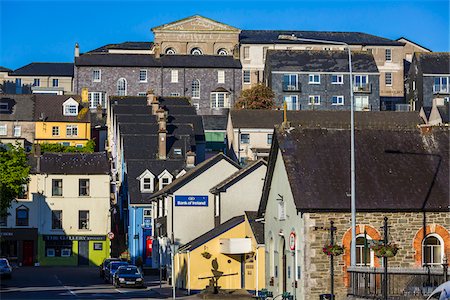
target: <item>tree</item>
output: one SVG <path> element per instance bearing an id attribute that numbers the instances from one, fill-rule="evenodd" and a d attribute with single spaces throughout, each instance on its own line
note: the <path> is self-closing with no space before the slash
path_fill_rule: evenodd
<path id="1" fill-rule="evenodd" d="M 27 157 L 23 148 L 18 145 L 7 144 L 7 147 L 0 147 L 0 216 L 6 216 L 11 203 L 18 195 L 22 193 L 24 188 L 23 185 L 27 183 L 30 167 L 27 163 Z"/>
<path id="2" fill-rule="evenodd" d="M 270 109 L 274 108 L 274 104 L 273 97 L 274 99 L 274 94 L 270 88 L 260 84 L 249 89 L 243 90 L 238 100 L 235 104 L 235 109 Z"/>

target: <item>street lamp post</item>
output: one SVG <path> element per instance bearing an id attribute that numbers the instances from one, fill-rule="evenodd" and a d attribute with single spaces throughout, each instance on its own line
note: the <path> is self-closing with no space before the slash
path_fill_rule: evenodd
<path id="1" fill-rule="evenodd" d="M 325 40 L 312 39 L 296 37 L 295 35 L 279 35 L 278 39 L 284 39 L 296 41 L 300 41 L 316 43 L 339 45 L 346 47 L 348 51 L 349 69 L 350 85 L 350 89 L 351 125 L 351 228 L 352 226 L 351 233 L 352 238 L 351 241 L 351 266 L 356 266 L 356 204 L 355 181 L 355 147 L 354 112 L 354 107 L 353 84 L 352 68 L 351 51 L 350 47 L 346 42 L 341 42 Z"/>

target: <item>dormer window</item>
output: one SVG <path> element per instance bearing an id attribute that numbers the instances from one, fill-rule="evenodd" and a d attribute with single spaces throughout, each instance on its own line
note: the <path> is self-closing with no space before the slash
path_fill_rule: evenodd
<path id="1" fill-rule="evenodd" d="M 173 180 L 173 176 L 166 170 L 165 170 L 158 176 L 159 182 L 159 188 L 160 190 L 171 183 Z"/>
<path id="2" fill-rule="evenodd" d="M 154 182 L 155 176 L 148 170 L 146 170 L 136 179 L 140 181 L 140 187 L 141 193 L 152 193 L 154 190 Z"/>
<path id="3" fill-rule="evenodd" d="M 77 116 L 78 114 L 78 109 L 79 103 L 72 98 L 70 98 L 64 102 L 63 105 L 63 112 L 64 116 Z"/>

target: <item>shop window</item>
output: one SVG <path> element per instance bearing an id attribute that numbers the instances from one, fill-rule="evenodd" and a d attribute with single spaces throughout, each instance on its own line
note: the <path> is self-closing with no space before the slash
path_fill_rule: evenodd
<path id="1" fill-rule="evenodd" d="M 89 196 L 90 192 L 90 188 L 89 190 L 90 184 L 89 179 L 79 179 L 79 196 Z"/>
<path id="2" fill-rule="evenodd" d="M 28 226 L 29 224 L 29 209 L 26 207 L 22 205 L 16 209 L 16 226 Z"/>
<path id="3" fill-rule="evenodd" d="M 47 257 L 70 257 L 72 254 L 72 241 L 69 241 L 65 240 L 61 241 L 57 240 L 59 241 L 45 241 L 45 249 L 46 249 L 45 253 Z"/>
<path id="4" fill-rule="evenodd" d="M 0 257 L 17 257 L 18 253 L 17 252 L 17 241 L 13 240 L 1 240 L 0 243 Z"/>
<path id="5" fill-rule="evenodd" d="M 96 250 L 103 250 L 103 243 L 94 243 L 93 245 L 93 249 Z"/>
<path id="6" fill-rule="evenodd" d="M 62 196 L 62 179 L 52 179 L 52 196 Z"/>

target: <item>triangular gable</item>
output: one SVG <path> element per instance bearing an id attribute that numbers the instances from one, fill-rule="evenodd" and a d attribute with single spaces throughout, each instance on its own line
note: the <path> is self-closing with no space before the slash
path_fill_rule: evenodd
<path id="1" fill-rule="evenodd" d="M 155 177 L 147 168 L 141 175 L 136 178 L 136 179 L 140 180 L 145 177 L 148 177 L 155 178 Z"/>
<path id="2" fill-rule="evenodd" d="M 160 179 L 164 177 L 168 177 L 172 179 L 173 179 L 173 175 L 168 171 L 165 169 L 159 176 L 158 174 L 158 179 Z"/>
<path id="3" fill-rule="evenodd" d="M 156 27 L 152 28 L 152 32 L 159 31 L 229 31 L 239 33 L 240 29 L 219 22 L 199 15 L 195 15 L 190 17 L 173 22 Z"/>
<path id="4" fill-rule="evenodd" d="M 71 97 L 67 99 L 63 104 L 63 106 L 68 105 L 77 105 L 78 107 L 79 103 L 78 102 Z"/>

